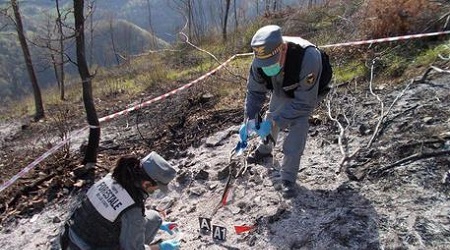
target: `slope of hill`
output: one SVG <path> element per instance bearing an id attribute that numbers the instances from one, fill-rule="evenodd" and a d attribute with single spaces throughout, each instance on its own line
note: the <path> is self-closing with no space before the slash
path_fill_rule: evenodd
<path id="1" fill-rule="evenodd" d="M 170 45 L 161 39 L 153 35 L 149 32 L 125 20 L 112 20 L 108 21 L 100 21 L 95 24 L 94 37 L 92 41 L 93 45 L 91 50 L 90 39 L 86 39 L 87 47 L 88 59 L 93 58 L 89 62 L 97 67 L 109 67 L 123 63 L 129 56 L 146 52 L 152 50 L 166 48 Z M 13 100 L 18 100 L 17 97 L 29 94 L 31 89 L 28 79 L 21 49 L 17 38 L 17 34 L 11 31 L 2 31 L 0 35 L 0 92 L 1 102 Z M 50 51 L 32 45 L 33 61 L 40 85 L 43 90 L 56 85 L 55 77 L 49 57 Z M 29 32 L 29 36 L 36 44 L 43 44 L 47 38 L 40 36 L 44 31 L 40 30 L 35 32 Z M 69 40 L 65 43 L 67 49 L 66 54 L 75 60 L 75 48 Z M 67 79 L 70 79 L 70 74 L 75 75 L 77 71 L 74 65 L 67 63 L 65 70 L 68 75 Z"/>
<path id="2" fill-rule="evenodd" d="M 167 48 L 171 45 L 168 43 L 153 35 L 149 32 L 125 20 L 119 19 L 121 20 L 107 21 L 100 21 L 95 24 L 96 30 L 93 41 L 94 47 L 93 52 L 94 64 L 104 67 L 108 67 L 123 63 L 126 57 L 146 52 L 150 50 L 157 50 Z"/>
<path id="3" fill-rule="evenodd" d="M 111 36 L 110 19 L 119 26 L 112 28 L 118 31 L 114 36 L 117 52 L 124 56 L 143 53 L 146 48 L 159 49 L 166 42 L 173 43 L 177 41 L 178 33 L 183 27 L 186 21 L 183 15 L 187 10 L 186 1 L 140 0 L 128 1 L 117 0 L 113 1 L 92 1 L 94 7 L 93 12 L 89 17 L 89 22 L 99 23 L 100 29 L 94 24 L 95 39 L 93 48 L 87 47 L 87 56 L 91 65 L 108 67 L 124 61 L 112 50 Z M 32 57 L 41 88 L 56 87 L 55 75 L 50 60 L 49 51 L 33 46 L 33 42 L 44 47 L 48 46 L 45 36 L 54 32 L 54 23 L 56 19 L 55 1 L 36 0 L 21 2 L 19 4 L 25 30 L 29 40 Z M 30 94 L 31 89 L 21 50 L 16 37 L 14 25 L 3 13 L 0 17 L 1 28 L 0 33 L 0 103 L 18 100 L 22 97 Z M 235 21 L 243 25 L 269 10 L 274 9 L 286 9 L 290 6 L 298 6 L 305 5 L 307 1 L 286 0 L 274 2 L 268 1 L 264 4 L 258 2 L 237 0 L 233 1 L 229 21 L 229 32 L 239 25 Z M 201 35 L 206 35 L 210 31 L 221 30 L 224 8 L 221 1 L 203 1 L 190 2 L 195 22 L 201 31 Z M 63 16 L 67 16 L 67 27 L 72 26 L 70 10 L 73 4 L 71 0 L 61 0 L 59 3 Z M 74 55 L 74 41 L 67 41 L 68 55 Z M 67 73 L 77 73 L 72 64 L 67 63 Z M 0 1 L 0 9 L 8 9 L 9 1 Z M 89 41 L 90 32 L 86 31 L 87 45 Z M 86 14 L 90 11 L 88 2 L 86 2 Z M 146 31 L 153 30 L 154 38 Z M 71 29 L 65 36 L 71 36 Z M 91 57 L 91 51 L 95 55 Z"/>
<path id="4" fill-rule="evenodd" d="M 112 169 L 117 159 L 124 154 L 143 156 L 152 150 L 157 151 L 178 168 L 178 178 L 171 184 L 172 192 L 168 197 L 153 196 L 148 202 L 148 208 L 163 208 L 168 219 L 180 224 L 177 235 L 183 249 L 447 249 L 450 227 L 449 216 L 450 154 L 450 78 L 445 70 L 438 74 L 434 69 L 422 75 L 432 64 L 448 70 L 450 61 L 438 59 L 449 52 L 447 36 L 422 40 L 371 45 L 366 47 L 337 48 L 329 51 L 335 71 L 334 90 L 328 97 L 330 104 L 321 103 L 309 120 L 309 136 L 297 180 L 298 197 L 285 201 L 276 189 L 281 159 L 281 139 L 275 150 L 273 159 L 259 164 L 244 165 L 243 157 L 230 157 L 230 152 L 236 146 L 238 125 L 242 122 L 246 75 L 250 58 L 238 59 L 202 81 L 142 108 L 114 118 L 103 123 L 98 159 L 95 169 L 85 169 L 81 162 L 87 132 L 72 136 L 69 144 L 50 156 L 0 193 L 0 243 L 4 249 L 56 249 L 58 232 L 72 207 L 79 202 L 78 197 L 96 180 Z M 217 62 L 204 53 L 184 47 L 179 51 L 147 55 L 95 77 L 94 88 L 99 92 L 94 97 L 99 118 L 135 106 L 164 94 L 189 82 L 216 66 Z M 47 119 L 31 124 L 26 117 L 0 123 L 0 180 L 6 181 L 59 142 L 65 135 L 87 125 L 79 88 L 74 99 L 47 105 Z M 355 10 L 354 5 L 346 6 L 339 4 L 338 8 L 309 9 L 291 16 L 277 15 L 240 32 L 229 43 L 214 48 L 214 54 L 227 58 L 236 49 L 233 44 L 248 44 L 254 28 L 265 23 L 280 23 L 288 35 L 301 35 L 319 44 L 361 39 L 368 29 L 355 30 L 358 24 L 350 13 Z M 200 230 L 199 218 L 208 218 L 219 230 L 208 231 Z M 220 202 L 229 176 L 231 187 L 226 205 Z M 251 231 L 238 234 L 233 226 L 253 226 Z M 216 239 L 212 236 L 226 236 L 226 241 Z M 136 88 L 140 83 L 139 92 L 127 88 Z M 128 27 L 127 23 L 121 22 L 118 26 Z M 215 38 L 212 44 L 222 43 Z M 386 27 L 378 32 L 389 32 Z M 103 40 L 109 40 L 106 32 Z M 171 237 L 161 233 L 162 238 Z"/>
<path id="5" fill-rule="evenodd" d="M 229 157 L 237 141 L 238 122 L 227 122 L 210 137 L 196 138 L 201 141 L 198 147 L 189 147 L 192 143 L 173 145 L 172 149 L 163 149 L 160 144 L 150 148 L 142 147 L 135 143 L 138 126 L 127 129 L 122 121 L 112 122 L 103 128 L 104 137 L 110 138 L 102 143 L 102 155 L 96 171 L 102 172 L 113 164 L 112 158 L 130 146 L 134 147 L 133 151 L 143 154 L 149 150 L 156 150 L 171 156 L 169 161 L 179 170 L 177 180 L 169 186 L 173 191 L 163 198 L 156 195 L 149 200 L 148 207 L 164 208 L 167 215 L 166 220 L 176 221 L 179 225 L 179 232 L 173 236 L 162 233 L 157 238 L 168 238 L 175 237 L 181 240 L 181 249 L 445 249 L 448 245 L 450 223 L 448 219 L 450 203 L 448 192 L 450 183 L 445 179 L 450 163 L 450 95 L 449 76 L 436 76 L 431 80 L 406 82 L 395 89 L 385 88 L 374 91 L 388 104 L 393 105 L 381 127 L 381 132 L 370 147 L 366 147 L 376 129 L 379 117 L 379 102 L 369 94 L 365 87 L 350 91 L 350 87 L 341 87 L 335 94 L 330 108 L 332 116 L 347 114 L 352 120 L 338 119 L 342 123 L 347 122 L 346 136 L 350 152 L 359 152 L 352 155 L 350 167 L 339 171 L 342 157 L 337 138 L 340 132 L 336 122 L 329 119 L 326 106 L 322 104 L 316 111 L 310 122 L 309 138 L 297 181 L 298 197 L 286 201 L 275 188 L 281 159 L 280 146 L 276 147 L 273 161 L 248 165 L 246 171 L 239 175 L 235 174 L 244 167 L 242 157 Z M 0 242 L 5 249 L 57 249 L 57 233 L 77 200 L 75 196 L 48 206 L 40 213 L 17 220 L 1 229 Z M 227 119 L 241 116 L 232 111 L 220 112 L 203 109 L 202 119 L 186 117 L 185 129 L 177 130 L 180 138 L 190 138 L 203 135 L 204 131 L 193 129 L 198 126 L 215 126 Z M 221 226 L 226 241 L 215 239 L 222 233 L 200 230 L 199 218 L 211 219 L 211 225 Z M 229 173 L 233 173 L 228 203 L 219 207 Z M 143 120 L 140 128 L 145 134 L 154 129 L 150 120 L 158 119 L 154 113 L 145 111 L 149 123 Z M 252 230 L 238 234 L 234 226 L 255 226 Z M 249 144 L 257 143 L 254 138 Z"/>

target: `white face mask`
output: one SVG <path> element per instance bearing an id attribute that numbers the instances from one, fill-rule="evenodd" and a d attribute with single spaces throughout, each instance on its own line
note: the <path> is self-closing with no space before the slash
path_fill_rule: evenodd
<path id="1" fill-rule="evenodd" d="M 271 76 L 276 76 L 281 70 L 281 66 L 279 62 L 278 62 L 274 64 L 266 67 L 262 67 L 263 72 L 268 76 L 273 77 Z"/>

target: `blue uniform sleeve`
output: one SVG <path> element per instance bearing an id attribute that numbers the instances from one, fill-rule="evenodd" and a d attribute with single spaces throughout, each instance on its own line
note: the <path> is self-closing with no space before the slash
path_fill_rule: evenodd
<path id="1" fill-rule="evenodd" d="M 265 101 L 266 101 L 268 89 L 266 88 L 266 84 L 264 79 L 258 74 L 256 67 L 254 67 L 252 62 L 247 82 L 247 89 L 245 103 L 245 116 L 250 119 L 254 119 L 257 113 L 259 113 Z"/>
<path id="2" fill-rule="evenodd" d="M 316 106 L 317 100 L 319 82 L 322 66 L 320 51 L 314 47 L 309 47 L 305 52 L 302 64 L 301 66 L 300 81 L 298 86 L 294 93 L 294 97 L 293 101 L 282 109 L 277 117 L 273 117 L 278 126 L 283 129 L 287 127 L 290 122 L 298 118 L 310 116 Z"/>
<path id="3" fill-rule="evenodd" d="M 123 213 L 121 219 L 120 247 L 124 250 L 138 250 L 136 249 L 142 250 L 146 249 L 145 242 L 145 225 L 146 221 L 144 216 L 142 214 L 142 208 L 138 207 L 132 207 Z"/>

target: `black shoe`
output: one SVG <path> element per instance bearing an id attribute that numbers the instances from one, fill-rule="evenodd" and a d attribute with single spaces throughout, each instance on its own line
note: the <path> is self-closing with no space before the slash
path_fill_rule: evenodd
<path id="1" fill-rule="evenodd" d="M 292 198 L 296 196 L 295 182 L 288 181 L 286 180 L 282 180 L 281 187 L 282 194 L 284 198 L 288 199 Z"/>
<path id="2" fill-rule="evenodd" d="M 247 158 L 247 163 L 251 164 L 253 163 L 258 164 L 256 163 L 261 163 L 265 160 L 264 159 L 272 157 L 272 154 L 270 153 L 263 153 L 259 152 L 256 148 Z"/>

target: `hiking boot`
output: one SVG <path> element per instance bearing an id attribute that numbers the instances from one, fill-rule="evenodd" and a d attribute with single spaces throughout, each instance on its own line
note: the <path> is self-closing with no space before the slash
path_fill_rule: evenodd
<path id="1" fill-rule="evenodd" d="M 281 187 L 281 191 L 284 198 L 288 199 L 292 198 L 296 196 L 296 193 L 295 182 L 288 181 L 286 180 L 282 180 Z"/>
<path id="2" fill-rule="evenodd" d="M 270 153 L 263 153 L 259 152 L 259 150 L 255 149 L 247 158 L 247 163 L 251 164 L 254 163 L 254 164 L 261 163 L 265 160 L 264 159 L 272 157 L 272 154 Z"/>

